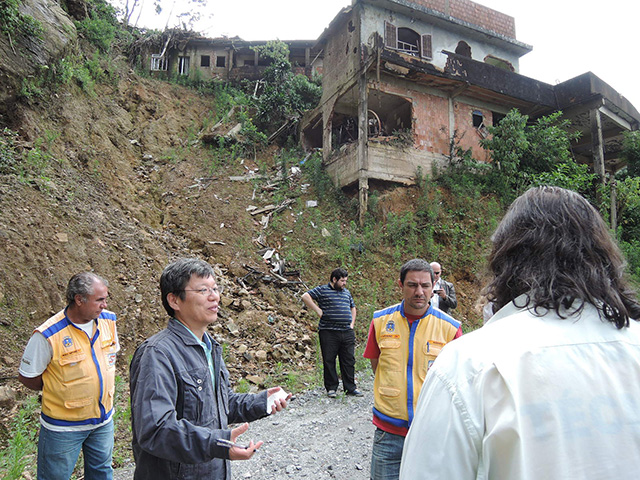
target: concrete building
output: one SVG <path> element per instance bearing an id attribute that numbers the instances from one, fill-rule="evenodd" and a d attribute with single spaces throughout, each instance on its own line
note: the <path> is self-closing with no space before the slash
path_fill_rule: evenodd
<path id="1" fill-rule="evenodd" d="M 151 73 L 156 76 L 173 75 L 182 75 L 205 79 L 214 79 L 226 82 L 244 79 L 260 80 L 269 60 L 260 56 L 255 47 L 265 45 L 268 41 L 245 41 L 238 37 L 207 38 L 194 33 L 178 30 L 168 30 L 162 33 L 162 37 L 147 45 L 145 50 L 148 58 L 148 67 Z M 292 40 L 283 42 L 289 47 L 289 58 L 294 73 L 305 75 L 310 78 L 315 74 L 322 74 L 323 69 L 321 52 L 314 47 L 316 40 Z"/>
<path id="2" fill-rule="evenodd" d="M 486 126 L 496 124 L 509 110 L 516 108 L 533 118 L 561 110 L 583 134 L 572 148 L 578 161 L 591 163 L 603 182 L 607 172 L 619 169 L 622 132 L 639 129 L 640 114 L 627 100 L 593 74 L 587 73 L 555 86 L 518 74 L 519 58 L 533 48 L 517 40 L 514 18 L 468 0 L 353 0 L 352 5 L 340 11 L 320 37 L 315 48 L 323 57 L 323 95 L 320 106 L 307 114 L 302 124 L 303 142 L 306 148 L 322 148 L 324 164 L 337 187 L 358 188 L 361 222 L 366 209 L 370 183 L 378 181 L 413 184 L 419 168 L 429 174 L 433 163 L 446 159 L 454 142 L 464 149 L 472 148 L 476 158 L 489 160 L 477 142 L 487 135 Z"/>

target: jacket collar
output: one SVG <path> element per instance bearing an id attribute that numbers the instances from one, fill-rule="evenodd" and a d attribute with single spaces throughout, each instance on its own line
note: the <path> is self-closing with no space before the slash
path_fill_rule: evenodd
<path id="1" fill-rule="evenodd" d="M 169 321 L 168 327 L 167 328 L 178 336 L 186 345 L 191 345 L 198 346 L 201 344 L 194 335 L 188 331 L 186 327 L 180 322 L 176 319 L 172 317 Z M 214 339 L 205 331 L 205 335 L 213 347 L 217 344 Z"/>

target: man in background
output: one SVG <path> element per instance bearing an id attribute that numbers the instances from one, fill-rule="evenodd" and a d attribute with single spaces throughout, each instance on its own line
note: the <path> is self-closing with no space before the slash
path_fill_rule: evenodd
<path id="1" fill-rule="evenodd" d="M 94 480 L 110 480 L 112 476 L 112 455 L 114 439 L 113 414 L 113 403 L 115 384 L 115 361 L 119 346 L 116 328 L 116 314 L 107 311 L 108 282 L 90 271 L 74 275 L 69 281 L 66 292 L 67 306 L 36 328 L 27 345 L 19 369 L 19 380 L 30 389 L 42 391 L 42 408 L 38 446 L 37 477 L 43 480 L 69 480 L 82 449 L 84 459 L 84 478 Z"/>
<path id="2" fill-rule="evenodd" d="M 414 259 L 405 263 L 401 268 L 398 282 L 403 298 L 402 302 L 375 312 L 370 327 L 366 349 L 363 356 L 369 359 L 375 376 L 374 391 L 373 423 L 376 427 L 372 452 L 371 480 L 393 480 L 398 478 L 405 436 L 412 422 L 419 394 L 428 370 L 445 344 L 462 335 L 461 324 L 440 310 L 434 308 L 430 303 L 435 278 L 431 266 L 424 259 Z M 431 443 L 439 440 L 435 437 L 424 443 L 423 448 L 431 448 Z"/>
<path id="3" fill-rule="evenodd" d="M 640 381 L 640 304 L 624 277 L 624 260 L 600 214 L 580 194 L 557 187 L 533 188 L 515 200 L 492 237 L 493 247 L 488 263 L 493 278 L 484 290 L 496 313 L 481 328 L 446 346 L 429 372 L 406 443 L 400 477 L 405 480 L 442 479 L 470 480 L 480 478 L 499 480 L 562 479 L 636 479 L 640 470 Z"/>
<path id="4" fill-rule="evenodd" d="M 433 294 L 431 302 L 432 306 L 441 310 L 446 313 L 449 313 L 451 309 L 455 309 L 457 306 L 457 302 L 455 289 L 452 283 L 445 281 L 442 277 L 442 268 L 440 264 L 436 262 L 432 262 L 430 265 L 432 268 L 434 275 L 434 279 Z"/>
<path id="5" fill-rule="evenodd" d="M 318 330 L 323 361 L 324 384 L 328 397 L 336 398 L 339 381 L 336 366 L 336 358 L 339 358 L 340 368 L 344 390 L 347 395 L 360 396 L 364 395 L 356 388 L 355 377 L 355 335 L 354 328 L 356 316 L 356 307 L 350 292 L 346 287 L 348 272 L 341 267 L 331 271 L 329 283 L 315 288 L 303 294 L 302 300 L 308 308 L 316 313 L 320 318 Z"/>

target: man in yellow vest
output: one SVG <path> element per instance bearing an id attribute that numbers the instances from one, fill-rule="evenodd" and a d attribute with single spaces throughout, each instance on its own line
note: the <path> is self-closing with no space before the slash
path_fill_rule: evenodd
<path id="1" fill-rule="evenodd" d="M 402 266 L 398 283 L 403 295 L 403 302 L 375 312 L 371 324 L 366 348 L 363 357 L 369 358 L 375 375 L 373 421 L 376 428 L 372 453 L 370 479 L 375 480 L 389 480 L 398 479 L 404 441 L 412 421 L 419 394 L 429 368 L 445 344 L 462 335 L 461 323 L 430 305 L 434 280 L 433 270 L 429 263 L 421 259 L 412 259 Z"/>
<path id="2" fill-rule="evenodd" d="M 84 456 L 84 474 L 87 479 L 111 480 L 113 475 L 111 466 L 114 435 L 112 420 L 115 378 L 115 363 L 119 345 L 116 329 L 116 314 L 107 311 L 108 282 L 96 274 L 85 272 L 74 275 L 69 281 L 66 292 L 67 306 L 36 329 L 29 341 L 22 358 L 19 370 L 19 380 L 30 389 L 42 391 L 41 425 L 38 446 L 37 479 L 42 480 L 69 480 L 82 448 Z"/>

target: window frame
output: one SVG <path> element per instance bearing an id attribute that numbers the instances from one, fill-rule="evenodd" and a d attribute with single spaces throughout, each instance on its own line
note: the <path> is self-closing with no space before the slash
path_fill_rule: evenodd
<path id="1" fill-rule="evenodd" d="M 152 71 L 168 71 L 168 61 L 166 57 L 161 54 L 151 54 L 151 58 L 150 69 Z"/>

